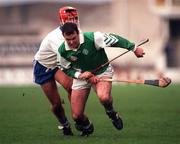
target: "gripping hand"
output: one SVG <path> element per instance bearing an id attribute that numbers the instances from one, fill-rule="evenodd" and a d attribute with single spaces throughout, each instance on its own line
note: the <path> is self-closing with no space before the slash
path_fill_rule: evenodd
<path id="1" fill-rule="evenodd" d="M 82 73 L 81 73 L 78 78 L 83 80 L 88 79 L 89 79 L 89 78 L 94 76 L 91 72 L 87 71 L 86 71 Z"/>
<path id="2" fill-rule="evenodd" d="M 138 47 L 137 49 L 136 47 L 136 50 L 134 52 L 135 55 L 139 58 L 143 57 L 145 54 L 143 49 Z"/>
<path id="3" fill-rule="evenodd" d="M 91 77 L 87 80 L 87 81 L 92 84 L 96 84 L 96 83 L 100 82 L 100 80 L 97 76 L 93 76 Z"/>

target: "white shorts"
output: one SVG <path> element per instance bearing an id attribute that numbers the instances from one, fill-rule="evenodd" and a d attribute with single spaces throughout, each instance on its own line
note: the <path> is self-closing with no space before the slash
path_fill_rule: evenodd
<path id="1" fill-rule="evenodd" d="M 81 89 L 90 88 L 91 86 L 92 85 L 85 80 L 75 79 L 73 79 L 73 82 L 72 89 L 77 90 L 77 89 Z M 108 77 L 112 78 L 114 73 L 114 71 L 111 65 L 109 63 L 109 65 L 106 70 L 106 71 L 98 75 L 95 75 L 100 78 L 101 77 Z"/>

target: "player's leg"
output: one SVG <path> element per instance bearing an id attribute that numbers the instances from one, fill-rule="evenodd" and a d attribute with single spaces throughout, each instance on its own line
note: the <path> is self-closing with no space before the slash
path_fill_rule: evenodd
<path id="1" fill-rule="evenodd" d="M 94 88 L 99 99 L 102 105 L 104 106 L 106 113 L 108 116 L 112 121 L 112 122 L 116 129 L 120 129 L 119 130 L 123 128 L 123 124 L 122 120 L 117 112 L 114 110 L 113 105 L 113 99 L 111 95 L 111 93 L 112 83 L 110 82 L 98 82 L 95 86 L 94 84 Z M 109 77 L 101 77 L 104 78 L 111 78 Z"/>
<path id="2" fill-rule="evenodd" d="M 65 115 L 65 112 L 63 107 L 61 103 L 60 95 L 59 95 L 57 87 L 54 79 L 52 79 L 50 80 L 44 84 L 41 85 L 41 87 L 43 90 L 43 91 L 50 102 L 52 106 L 51 111 L 52 109 L 52 111 L 57 118 L 60 123 L 63 127 L 63 131 L 64 135 L 72 135 L 72 130 L 71 132 L 70 124 L 67 119 Z"/>
<path id="3" fill-rule="evenodd" d="M 94 126 L 93 125 L 89 120 L 87 116 L 85 116 L 84 112 L 86 103 L 88 98 L 88 96 L 90 92 L 90 88 L 88 85 L 86 88 L 86 83 L 88 82 L 84 81 L 74 80 L 73 83 L 73 88 L 71 96 L 71 102 L 72 116 L 75 122 L 75 126 L 78 131 L 81 131 L 81 135 L 84 136 L 86 135 L 87 136 L 90 134 L 92 134 L 94 130 Z"/>
<path id="4" fill-rule="evenodd" d="M 58 83 L 62 85 L 64 89 L 68 92 L 68 97 L 70 102 L 71 93 L 72 89 L 72 86 L 73 78 L 70 77 L 66 75 L 63 71 L 59 70 L 58 69 L 54 76 L 55 79 Z"/>
<path id="5" fill-rule="evenodd" d="M 71 131 L 69 123 L 65 115 L 64 109 L 61 103 L 60 96 L 58 93 L 57 87 L 54 79 L 54 75 L 57 70 L 58 69 L 49 70 L 38 62 L 36 61 L 35 65 L 34 66 L 34 79 L 35 83 L 39 84 L 44 92 L 46 96 L 50 102 L 52 106 L 52 111 L 55 115 L 59 121 L 64 127 L 64 128 L 68 126 Z M 70 130 L 69 133 L 70 134 L 66 133 L 66 129 L 63 129 L 64 134 L 66 135 L 72 135 L 72 133 Z"/>

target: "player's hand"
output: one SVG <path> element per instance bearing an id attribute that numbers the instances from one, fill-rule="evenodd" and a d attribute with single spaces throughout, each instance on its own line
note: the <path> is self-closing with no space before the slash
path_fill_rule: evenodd
<path id="1" fill-rule="evenodd" d="M 101 79 L 96 76 L 91 76 L 93 77 L 90 77 L 87 81 L 92 84 L 95 84 L 99 82 L 100 80 Z"/>
<path id="2" fill-rule="evenodd" d="M 84 79 L 89 79 L 89 78 L 94 76 L 91 72 L 87 71 L 85 72 L 84 72 L 81 74 L 80 74 L 78 78 L 81 79 L 86 80 Z"/>
<path id="3" fill-rule="evenodd" d="M 135 55 L 139 58 L 143 57 L 145 54 L 143 49 L 138 47 L 137 49 L 136 47 L 136 50 L 134 52 Z"/>

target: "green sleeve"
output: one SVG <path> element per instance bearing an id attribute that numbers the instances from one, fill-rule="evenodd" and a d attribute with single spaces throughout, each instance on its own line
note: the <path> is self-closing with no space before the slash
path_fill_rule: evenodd
<path id="1" fill-rule="evenodd" d="M 71 63 L 67 60 L 66 59 L 64 52 L 65 54 L 65 46 L 64 41 L 59 48 L 58 50 L 57 59 L 57 64 L 60 69 L 66 74 L 71 77 L 75 78 L 75 74 L 77 71 L 76 70 L 72 68 Z"/>
<path id="2" fill-rule="evenodd" d="M 116 37 L 118 40 L 118 41 L 110 46 L 115 47 L 119 47 L 124 48 L 128 50 L 133 50 L 135 46 L 135 44 L 131 42 L 126 39 L 115 34 L 110 33 L 109 35 Z"/>
<path id="3" fill-rule="evenodd" d="M 64 73 L 71 77 L 75 78 L 75 74 L 77 71 L 72 68 L 65 69 L 64 67 L 63 71 Z"/>

